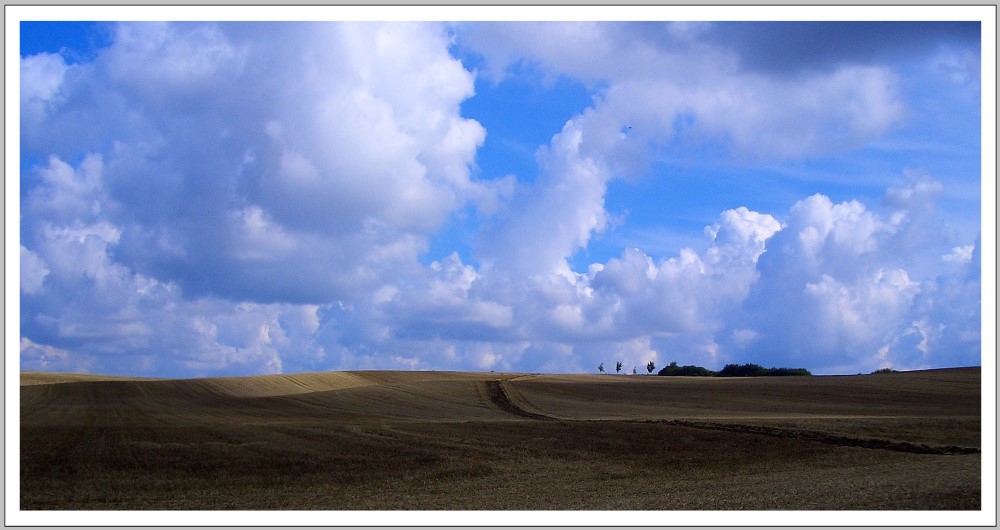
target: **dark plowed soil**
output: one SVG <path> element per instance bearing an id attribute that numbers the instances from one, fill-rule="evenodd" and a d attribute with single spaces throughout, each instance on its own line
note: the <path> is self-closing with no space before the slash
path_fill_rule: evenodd
<path id="1" fill-rule="evenodd" d="M 934 446 L 882 439 L 858 438 L 841 436 L 819 431 L 782 429 L 773 427 L 737 424 L 696 422 L 679 420 L 666 420 L 661 423 L 704 429 L 719 430 L 740 433 L 756 434 L 774 437 L 799 439 L 840 446 L 887 450 L 908 453 L 938 455 L 953 455 L 976 454 L 980 453 L 980 448 L 953 446 Z"/>
<path id="2" fill-rule="evenodd" d="M 485 381 L 491 402 L 504 411 L 510 414 L 527 418 L 539 420 L 551 420 L 549 417 L 527 411 L 512 402 L 501 381 L 494 380 L 490 381 Z"/>
<path id="3" fill-rule="evenodd" d="M 143 381 L 32 377 L 20 391 L 20 510 L 927 510 L 981 510 L 980 369 L 963 369 L 868 376 L 769 378 L 728 381 L 713 378 L 614 377 L 610 376 L 420 372 L 342 372 L 246 378 Z"/>

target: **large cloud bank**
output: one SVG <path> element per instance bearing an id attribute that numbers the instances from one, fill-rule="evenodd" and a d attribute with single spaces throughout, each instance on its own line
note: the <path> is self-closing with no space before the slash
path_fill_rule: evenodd
<path id="1" fill-rule="evenodd" d="M 620 256 L 574 271 L 569 260 L 614 223 L 605 205 L 609 181 L 645 177 L 659 149 L 681 137 L 720 145 L 747 161 L 794 159 L 859 148 L 902 125 L 906 112 L 897 71 L 846 57 L 817 68 L 771 72 L 740 56 L 708 25 L 524 24 L 137 24 L 117 24 L 112 43 L 91 62 L 70 64 L 58 54 L 38 54 L 21 59 L 21 158 L 37 161 L 21 173 L 21 368 L 169 375 L 197 375 L 368 368 L 591 371 L 601 362 L 621 360 L 630 367 L 676 360 L 718 367 L 729 361 L 802 366 L 821 372 L 980 364 L 980 242 L 956 239 L 935 204 L 949 176 L 903 172 L 877 205 L 814 194 L 768 214 L 736 204 L 706 222 L 704 245 L 657 258 L 638 248 L 623 248 Z M 476 75 L 450 51 L 458 44 L 484 58 L 480 74 L 500 81 L 515 62 L 595 86 L 594 105 L 571 118 L 538 153 L 538 176 L 532 180 L 477 178 L 474 158 L 488 131 L 461 113 L 461 103 L 473 96 Z M 432 237 L 456 217 L 472 217 L 480 228 L 468 258 L 457 252 L 428 264 L 421 261 Z"/>

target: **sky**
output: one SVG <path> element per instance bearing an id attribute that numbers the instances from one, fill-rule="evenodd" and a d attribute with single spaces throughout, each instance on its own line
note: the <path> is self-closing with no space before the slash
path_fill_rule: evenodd
<path id="1" fill-rule="evenodd" d="M 979 22 L 550 22 L 21 22 L 19 85 L 19 345 L 21 369 L 180 377 L 381 369 L 596 373 L 598 365 L 694 364 L 717 370 L 729 362 L 805 368 L 821 375 L 982 364 L 982 82 Z"/>

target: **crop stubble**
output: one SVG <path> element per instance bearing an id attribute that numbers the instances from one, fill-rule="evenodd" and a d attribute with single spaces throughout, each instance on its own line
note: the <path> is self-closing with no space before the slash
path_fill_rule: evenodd
<path id="1" fill-rule="evenodd" d="M 971 368 L 877 375 L 737 379 L 434 372 L 358 372 L 186 380 L 106 380 L 25 374 L 21 391 L 21 509 L 271 509 L 457 509 L 656 510 L 683 509 L 980 509 L 980 370 Z"/>

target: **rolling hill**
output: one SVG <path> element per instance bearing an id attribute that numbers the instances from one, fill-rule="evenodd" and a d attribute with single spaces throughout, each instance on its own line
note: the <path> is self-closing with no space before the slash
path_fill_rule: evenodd
<path id="1" fill-rule="evenodd" d="M 35 373 L 21 373 L 21 509 L 892 509 L 978 509 L 980 501 L 980 368 L 962 368 L 874 375 L 728 379 L 678 377 L 447 372 L 361 371 L 195 379 L 151 379 Z"/>

